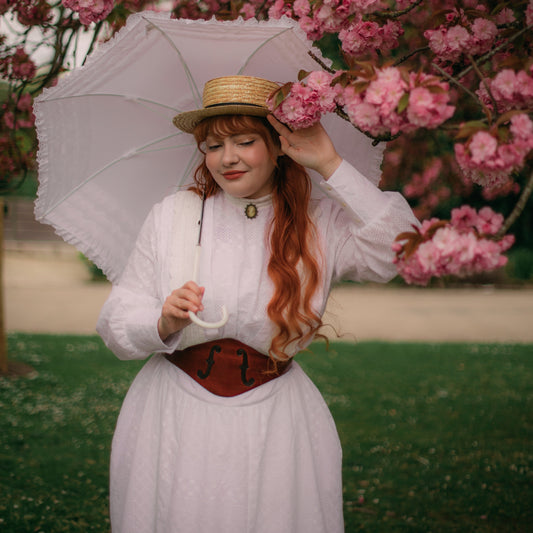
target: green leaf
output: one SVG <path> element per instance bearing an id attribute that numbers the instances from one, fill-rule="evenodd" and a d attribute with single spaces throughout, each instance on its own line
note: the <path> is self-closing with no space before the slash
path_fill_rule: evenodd
<path id="1" fill-rule="evenodd" d="M 462 124 L 458 132 L 454 138 L 458 139 L 468 138 L 479 130 L 487 131 L 489 129 L 487 124 L 479 119 L 475 121 L 470 121 Z"/>
<path id="2" fill-rule="evenodd" d="M 309 76 L 310 72 L 306 71 L 302 69 L 298 72 L 298 81 L 300 81 L 300 82 L 305 79 L 305 78 Z"/>
<path id="3" fill-rule="evenodd" d="M 409 93 L 405 92 L 402 96 L 399 101 L 397 108 L 397 112 L 400 114 L 407 108 L 409 101 Z"/>

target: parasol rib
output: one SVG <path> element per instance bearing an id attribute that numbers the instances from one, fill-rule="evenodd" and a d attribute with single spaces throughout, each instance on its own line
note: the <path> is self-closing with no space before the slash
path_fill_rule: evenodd
<path id="1" fill-rule="evenodd" d="M 106 170 L 118 163 L 126 159 L 145 153 L 175 149 L 189 146 L 189 143 L 162 148 L 147 150 L 149 147 L 181 134 L 181 132 L 177 132 L 177 133 L 160 138 L 135 149 L 129 151 L 118 158 L 110 162 L 100 169 L 89 176 L 75 187 L 67 194 L 50 206 L 42 216 L 43 219 L 58 206 L 89 182 Z"/>
<path id="2" fill-rule="evenodd" d="M 293 28 L 285 28 L 260 44 L 252 53 L 251 52 L 243 65 L 239 70 L 237 74 L 242 74 L 249 62 L 264 46 L 285 33 L 291 30 Z M 274 81 L 276 80 L 271 80 Z"/>
<path id="3" fill-rule="evenodd" d="M 192 170 L 194 166 L 198 166 L 200 162 L 200 158 L 201 158 L 199 153 L 193 153 L 186 165 L 185 164 L 184 170 L 181 176 L 181 180 L 180 183 L 184 183 L 186 179 L 188 179 L 192 173 Z"/>
<path id="4" fill-rule="evenodd" d="M 199 90 L 194 81 L 192 74 L 189 69 L 187 64 L 184 59 L 180 51 L 173 41 L 170 38 L 165 31 L 153 22 L 143 17 L 147 24 L 148 28 L 153 28 L 160 32 L 164 38 L 176 52 L 184 69 L 191 90 L 195 97 L 197 106 L 200 106 L 202 102 L 202 97 Z"/>

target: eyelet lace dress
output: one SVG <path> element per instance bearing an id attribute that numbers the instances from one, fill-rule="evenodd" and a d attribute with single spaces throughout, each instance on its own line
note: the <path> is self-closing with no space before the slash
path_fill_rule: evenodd
<path id="1" fill-rule="evenodd" d="M 202 252 L 198 283 L 205 287 L 203 320 L 218 320 L 221 305 L 225 304 L 231 317 L 221 329 L 206 330 L 192 324 L 162 343 L 156 329 L 163 302 L 171 291 L 191 279 L 193 251 L 197 236 L 199 200 L 192 192 L 178 192 L 153 208 L 142 229 L 127 266 L 103 308 L 96 328 L 110 349 L 121 359 L 143 359 L 151 356 L 130 387 L 123 404 L 112 443 L 110 494 L 112 533 L 340 533 L 344 531 L 342 506 L 341 449 L 335 425 L 322 396 L 295 360 L 284 375 L 236 397 L 216 397 L 164 358 L 164 354 L 216 339 L 234 338 L 267 355 L 274 332 L 265 310 L 274 290 L 267 272 L 269 245 L 265 233 L 273 213 L 270 196 L 254 201 L 256 211 L 253 219 L 244 215 L 250 200 L 232 198 L 222 192 L 206 200 L 202 237 Z M 322 283 L 313 300 L 314 309 L 323 314 L 331 286 L 342 279 L 386 281 L 395 275 L 391 246 L 396 235 L 418 224 L 406 202 L 399 194 L 380 191 L 344 161 L 334 175 L 316 188 L 321 190 L 310 206 L 322 251 Z M 293 346 L 290 355 L 295 355 L 299 347 Z"/>

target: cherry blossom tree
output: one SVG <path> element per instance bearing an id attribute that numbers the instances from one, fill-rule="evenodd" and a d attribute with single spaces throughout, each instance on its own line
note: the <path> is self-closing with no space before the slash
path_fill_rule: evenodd
<path id="1" fill-rule="evenodd" d="M 178 18 L 293 18 L 329 60 L 327 65 L 317 60 L 317 71 L 301 73 L 299 80 L 286 84 L 271 99 L 272 112 L 293 128 L 303 128 L 319 120 L 326 113 L 336 113 L 377 142 L 387 142 L 381 185 L 402 190 L 423 222 L 422 226 L 399 236 L 395 247 L 398 272 L 408 283 L 427 284 L 432 277 L 464 276 L 501 267 L 507 260 L 503 254 L 512 245 L 513 237 L 506 234 L 525 208 L 533 186 L 532 156 L 533 148 L 533 0 L 245 0 L 219 1 L 67 0 L 48 2 L 41 0 L 0 0 L 0 12 L 9 31 L 0 36 L 0 75 L 4 83 L 3 111 L 0 126 L 0 182 L 3 191 L 13 187 L 35 164 L 35 139 L 31 99 L 63 72 L 78 65 L 97 43 L 108 38 L 124 24 L 129 14 L 147 8 L 169 10 Z M 79 52 L 83 35 L 90 42 L 81 58 Z M 472 206 L 460 206 L 466 198 Z"/>

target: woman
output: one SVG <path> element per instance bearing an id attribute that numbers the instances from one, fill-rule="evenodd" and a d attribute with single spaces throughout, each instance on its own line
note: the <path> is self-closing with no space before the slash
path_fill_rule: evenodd
<path id="1" fill-rule="evenodd" d="M 320 394 L 292 357 L 316 337 L 331 285 L 342 279 L 386 281 L 394 275 L 391 246 L 396 235 L 417 223 L 404 199 L 398 194 L 381 192 L 339 156 L 320 124 L 294 133 L 267 114 L 266 99 L 278 86 L 268 81 L 244 76 L 215 79 L 205 85 L 203 109 L 178 115 L 173 122 L 184 131 L 194 133 L 204 158 L 195 175 L 196 189 L 175 194 L 156 206 L 147 218 L 127 267 L 102 310 L 97 330 L 120 359 L 145 358 L 154 353 L 132 384 L 122 407 L 112 445 L 110 502 L 113 533 L 165 532 L 334 533 L 343 531 L 341 463 L 341 451 L 335 425 Z M 189 313 L 201 313 L 205 320 L 217 319 L 222 303 L 229 309 L 229 321 L 217 329 L 204 329 L 191 322 Z M 325 196 L 315 199 L 305 167 L 316 171 L 324 178 L 320 186 L 339 194 L 346 206 Z M 200 210 L 203 214 L 199 285 L 192 280 L 192 263 Z"/>

